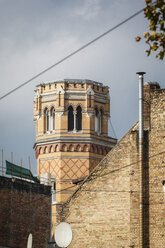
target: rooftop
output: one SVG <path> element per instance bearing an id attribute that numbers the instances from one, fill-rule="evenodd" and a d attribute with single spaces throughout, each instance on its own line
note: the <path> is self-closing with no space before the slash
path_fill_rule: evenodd
<path id="1" fill-rule="evenodd" d="M 40 84 L 36 86 L 45 85 L 56 83 L 72 83 L 70 84 L 74 83 L 73 84 L 77 83 L 82 84 L 86 83 L 89 84 L 94 84 L 99 86 L 103 86 L 103 83 L 97 82 L 93 80 L 85 79 L 58 79 L 60 80 L 56 80 L 45 82 L 41 84 Z"/>

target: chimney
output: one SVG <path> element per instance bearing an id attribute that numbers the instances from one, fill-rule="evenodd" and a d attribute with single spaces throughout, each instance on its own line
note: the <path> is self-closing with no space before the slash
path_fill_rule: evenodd
<path id="1" fill-rule="evenodd" d="M 150 100 L 151 96 L 154 91 L 154 90 L 159 89 L 160 89 L 160 85 L 156 82 L 146 82 L 144 83 L 143 94 L 143 126 L 144 130 L 150 130 L 151 127 L 150 122 Z"/>
<path id="2" fill-rule="evenodd" d="M 137 72 L 136 74 L 140 75 L 139 76 L 139 150 L 141 150 L 143 145 L 143 75 L 147 73 L 143 72 Z"/>

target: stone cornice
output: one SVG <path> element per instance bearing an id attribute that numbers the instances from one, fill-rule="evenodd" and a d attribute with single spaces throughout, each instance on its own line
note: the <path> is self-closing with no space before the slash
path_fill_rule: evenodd
<path id="1" fill-rule="evenodd" d="M 34 146 L 35 150 L 37 146 L 44 145 L 49 145 L 57 143 L 82 143 L 98 145 L 105 146 L 112 148 L 117 142 L 117 139 L 112 138 L 110 137 L 106 137 L 107 140 L 103 140 L 95 137 L 96 138 L 90 137 L 82 137 L 78 136 L 74 137 L 73 136 L 71 137 L 60 137 L 50 138 L 39 140 L 35 142 Z"/>

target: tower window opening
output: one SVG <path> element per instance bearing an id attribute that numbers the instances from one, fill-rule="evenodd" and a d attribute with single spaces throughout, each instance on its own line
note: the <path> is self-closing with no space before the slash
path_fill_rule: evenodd
<path id="1" fill-rule="evenodd" d="M 61 92 L 59 92 L 59 106 L 61 106 Z"/>
<path id="2" fill-rule="evenodd" d="M 101 108 L 100 113 L 100 134 L 104 133 L 103 132 L 103 110 Z"/>
<path id="3" fill-rule="evenodd" d="M 91 91 L 89 94 L 89 107 L 91 107 Z"/>
<path id="4" fill-rule="evenodd" d="M 72 131 L 74 128 L 74 119 L 73 110 L 72 106 L 69 106 L 68 111 L 68 131 Z"/>
<path id="5" fill-rule="evenodd" d="M 102 133 L 103 127 L 103 112 L 102 108 L 99 112 L 97 108 L 95 108 L 95 129 L 94 129 L 97 134 L 100 135 Z"/>
<path id="6" fill-rule="evenodd" d="M 51 121 L 51 131 L 54 131 L 55 129 L 55 109 L 53 108 L 52 107 L 50 115 Z"/>
<path id="7" fill-rule="evenodd" d="M 44 131 L 47 132 L 49 131 L 49 110 L 46 108 L 44 112 Z"/>
<path id="8" fill-rule="evenodd" d="M 82 130 L 82 110 L 80 106 L 78 106 L 76 110 L 77 114 L 76 112 L 76 130 L 78 131 Z"/>
<path id="9" fill-rule="evenodd" d="M 97 107 L 95 110 L 95 132 L 97 132 L 98 134 L 99 128 L 99 113 Z"/>
<path id="10" fill-rule="evenodd" d="M 36 101 L 36 110 L 38 111 L 39 100 L 37 96 Z"/>

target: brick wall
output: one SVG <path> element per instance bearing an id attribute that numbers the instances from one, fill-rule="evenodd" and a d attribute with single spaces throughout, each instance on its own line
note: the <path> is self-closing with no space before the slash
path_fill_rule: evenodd
<path id="1" fill-rule="evenodd" d="M 156 90 L 151 90 L 151 114 L 150 112 L 151 119 L 151 132 L 149 132 L 149 155 L 151 158 L 149 161 L 149 239 L 150 247 L 165 247 L 165 195 L 162 194 L 162 181 L 165 180 L 165 121 L 165 90 L 160 89 Z M 155 191 L 157 193 L 151 193 Z M 156 157 L 155 155 L 159 153 Z"/>
<path id="2" fill-rule="evenodd" d="M 139 247 L 139 227 L 140 223 L 139 200 L 139 195 L 140 191 L 139 184 L 139 167 L 140 165 L 138 147 L 138 122 L 130 130 L 99 164 L 71 198 L 64 204 L 57 204 L 57 210 L 58 214 L 57 218 L 58 222 L 63 221 L 70 223 L 73 230 L 73 241 L 69 247 L 89 248 L 126 247 Z M 165 95 L 165 91 L 151 85 L 145 85 L 148 89 L 149 93 L 148 98 L 148 108 L 144 115 L 148 115 L 144 133 L 144 150 L 142 175 L 143 183 L 143 199 L 142 223 L 142 236 L 143 238 L 142 247 L 149 247 L 156 248 L 165 247 L 165 200 L 162 186 L 162 182 L 165 178 Z"/>
<path id="3" fill-rule="evenodd" d="M 50 228 L 51 212 L 50 203 L 51 205 L 50 196 L 50 186 L 39 185 L 21 180 L 8 178 L 4 177 L 0 177 L 0 247 L 21 248 L 26 247 L 29 233 L 32 233 L 33 237 L 33 248 L 46 248 L 50 237 Z"/>

